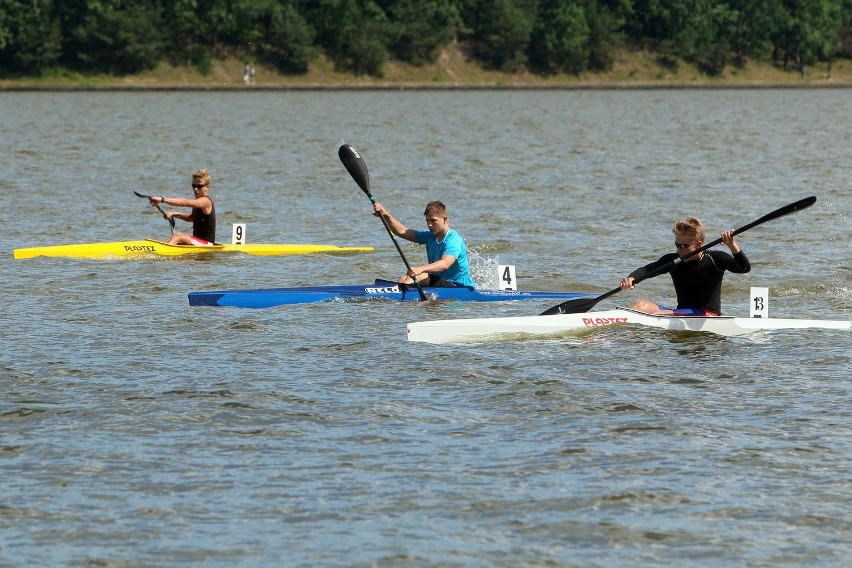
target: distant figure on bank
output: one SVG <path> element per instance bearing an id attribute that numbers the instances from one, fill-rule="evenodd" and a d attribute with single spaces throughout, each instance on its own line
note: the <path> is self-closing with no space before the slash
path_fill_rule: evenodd
<path id="1" fill-rule="evenodd" d="M 251 76 L 251 66 L 247 64 L 246 64 L 244 68 L 244 71 L 243 80 L 245 84 L 249 84 Z"/>
<path id="2" fill-rule="evenodd" d="M 256 75 L 256 71 L 254 66 L 250 66 L 249 75 L 249 82 L 250 86 L 255 84 Z"/>
<path id="3" fill-rule="evenodd" d="M 149 200 L 152 206 L 162 203 L 169 206 L 193 208 L 187 213 L 170 211 L 166 213 L 167 219 L 176 218 L 188 222 L 192 222 L 193 230 L 191 235 L 180 232 L 174 232 L 169 239 L 164 242 L 168 244 L 175 244 L 205 246 L 209 246 L 215 243 L 216 219 L 214 203 L 208 194 L 211 177 L 207 169 L 199 169 L 192 176 L 193 199 L 173 198 L 151 196 Z"/>
<path id="4" fill-rule="evenodd" d="M 684 259 L 670 269 L 650 277 L 670 272 L 677 298 L 677 307 L 673 309 L 645 300 L 637 300 L 631 307 L 636 310 L 651 314 L 668 315 L 687 315 L 714 316 L 721 315 L 721 288 L 724 272 L 747 273 L 751 270 L 750 262 L 735 241 L 733 231 L 728 230 L 721 233 L 721 240 L 730 250 L 731 254 L 721 251 L 708 250 L 683 258 L 690 253 L 702 247 L 705 237 L 705 230 L 701 221 L 694 217 L 688 217 L 675 223 L 672 230 L 675 236 L 676 253 L 666 254 L 656 261 L 636 270 L 622 280 L 619 287 L 623 290 L 632 290 L 634 279 L 647 274 L 679 257 Z"/>
<path id="5" fill-rule="evenodd" d="M 432 201 L 427 204 L 424 215 L 428 231 L 418 231 L 409 228 L 393 217 L 380 203 L 374 203 L 374 216 L 383 215 L 391 229 L 396 235 L 409 241 L 425 245 L 427 249 L 427 264 L 420 266 L 414 266 L 397 282 L 404 283 L 413 283 L 414 279 L 425 286 L 467 286 L 476 287 L 469 273 L 469 265 L 466 244 L 460 235 L 449 226 L 446 206 L 441 201 Z"/>

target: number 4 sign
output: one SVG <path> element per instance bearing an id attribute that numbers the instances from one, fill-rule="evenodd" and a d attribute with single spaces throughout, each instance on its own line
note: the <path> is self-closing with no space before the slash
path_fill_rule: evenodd
<path id="1" fill-rule="evenodd" d="M 499 288 L 503 290 L 517 290 L 517 285 L 515 269 L 515 265 L 497 265 L 498 272 Z"/>

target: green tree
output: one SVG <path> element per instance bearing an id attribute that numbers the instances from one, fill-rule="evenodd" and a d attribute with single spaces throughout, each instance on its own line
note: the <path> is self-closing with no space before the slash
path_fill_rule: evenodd
<path id="1" fill-rule="evenodd" d="M 391 58 L 419 65 L 429 62 L 457 35 L 470 46 L 471 54 L 486 67 L 512 72 L 526 65 L 545 73 L 605 70 L 612 65 L 614 50 L 623 46 L 651 50 L 663 61 L 675 66 L 679 59 L 694 63 L 708 74 L 719 73 L 732 61 L 742 67 L 747 57 L 771 60 L 786 68 L 792 64 L 803 72 L 806 65 L 852 56 L 852 0 L 0 0 L 0 74 L 35 75 L 60 65 L 93 72 L 132 73 L 148 69 L 164 58 L 178 64 L 195 63 L 204 73 L 215 56 L 248 57 L 267 62 L 287 73 L 302 73 L 322 50 L 339 70 L 382 76 L 384 63 Z"/>
<path id="2" fill-rule="evenodd" d="M 837 48 L 836 53 L 838 58 L 852 58 L 852 0 L 842 0 L 840 4 L 840 25 L 836 42 Z"/>
<path id="3" fill-rule="evenodd" d="M 389 45 L 392 32 L 387 16 L 378 4 L 371 0 L 314 0 L 303 4 L 303 9 L 309 20 L 315 26 L 317 33 L 317 40 L 326 54 L 330 57 L 339 71 L 382 76 L 384 63 L 389 59 Z"/>
<path id="4" fill-rule="evenodd" d="M 537 71 L 547 74 L 555 74 L 562 71 L 578 74 L 588 70 L 590 30 L 585 13 L 578 0 L 544 0 L 540 3 L 537 22 L 532 32 L 528 57 L 531 67 Z"/>
<path id="5" fill-rule="evenodd" d="M 177 64 L 190 62 L 200 66 L 203 72 L 208 68 L 211 58 L 222 55 L 234 55 L 253 54 L 257 44 L 262 38 L 263 32 L 258 22 L 276 4 L 275 0 L 164 0 L 164 10 L 168 33 L 170 49 L 168 59 Z"/>
<path id="6" fill-rule="evenodd" d="M 63 49 L 63 61 L 68 67 L 94 72 L 104 72 L 118 74 L 131 74 L 153 68 L 163 56 L 165 45 L 164 25 L 159 4 L 156 0 L 88 0 L 80 3 L 66 2 L 64 11 L 66 31 L 65 42 Z"/>
<path id="7" fill-rule="evenodd" d="M 53 0 L 4 0 L 0 15 L 0 72 L 21 75 L 37 75 L 57 64 L 61 55 L 61 27 L 59 19 L 55 13 Z"/>
<path id="8" fill-rule="evenodd" d="M 622 45 L 621 29 L 624 24 L 624 14 L 629 13 L 630 7 L 629 2 L 603 2 L 595 0 L 545 0 L 539 3 L 539 11 L 532 37 L 529 52 L 530 65 L 536 70 L 546 73 L 556 73 L 562 71 L 577 74 L 590 70 L 597 71 L 609 69 L 613 61 L 613 50 Z"/>
<path id="9" fill-rule="evenodd" d="M 417 66 L 432 62 L 444 47 L 452 40 L 456 27 L 462 24 L 458 10 L 451 0 L 397 0 L 385 2 L 385 9 L 391 22 L 392 37 L 390 45 L 393 57 Z"/>
<path id="10" fill-rule="evenodd" d="M 839 34 L 841 22 L 837 3 L 827 0 L 798 0 L 788 2 L 787 5 L 790 15 L 789 41 L 788 52 L 795 54 L 796 67 L 803 76 L 805 72 L 805 65 L 830 59 L 835 54 L 835 40 Z"/>
<path id="11" fill-rule="evenodd" d="M 315 33 L 313 29 L 296 9 L 292 1 L 275 4 L 264 18 L 264 34 L 259 43 L 258 53 L 263 59 L 285 73 L 295 74 L 307 72 L 309 63 L 315 59 L 317 54 L 317 49 L 313 44 Z"/>
<path id="12" fill-rule="evenodd" d="M 197 53 L 201 51 L 201 46 L 206 45 L 205 34 L 200 33 L 197 21 L 199 17 L 196 13 L 198 1 L 194 0 L 169 0 L 164 10 L 171 51 L 167 57 L 172 62 L 178 64 L 183 63 L 188 58 L 194 61 L 197 57 Z"/>
<path id="13" fill-rule="evenodd" d="M 475 0 L 475 4 L 467 6 L 465 24 L 472 25 L 472 36 L 475 42 L 474 54 L 490 68 L 513 72 L 526 64 L 526 54 L 534 27 L 537 11 L 537 0 Z"/>
<path id="14" fill-rule="evenodd" d="M 745 66 L 745 57 L 750 57 L 762 60 L 769 60 L 771 45 L 770 39 L 780 8 L 779 0 L 730 0 L 728 6 L 732 15 L 734 28 L 730 47 L 734 60 L 734 65 L 740 68 Z"/>
<path id="15" fill-rule="evenodd" d="M 685 27 L 684 33 L 681 39 L 682 58 L 695 64 L 698 68 L 710 75 L 716 75 L 721 73 L 729 62 L 736 35 L 736 14 L 727 4 L 725 0 L 698 0 L 696 4 L 696 10 Z"/>
<path id="16" fill-rule="evenodd" d="M 680 59 L 695 63 L 707 73 L 719 73 L 727 62 L 736 31 L 736 16 L 724 0 L 635 0 L 633 16 L 627 21 L 626 28 L 628 35 L 636 45 L 654 50 L 663 61 L 673 65 Z"/>
<path id="17" fill-rule="evenodd" d="M 589 28 L 589 60 L 588 65 L 590 70 L 603 71 L 610 69 L 613 63 L 613 52 L 623 46 L 623 30 L 626 15 L 632 11 L 632 6 L 630 0 L 582 0 L 584 11 Z"/>

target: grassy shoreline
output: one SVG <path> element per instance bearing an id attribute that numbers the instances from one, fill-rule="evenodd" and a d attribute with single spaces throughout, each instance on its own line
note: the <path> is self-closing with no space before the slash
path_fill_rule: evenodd
<path id="1" fill-rule="evenodd" d="M 829 70 L 827 65 L 808 68 L 803 76 L 792 70 L 785 70 L 766 64 L 748 61 L 742 69 L 729 67 L 719 76 L 709 77 L 691 65 L 681 62 L 673 66 L 661 66 L 653 54 L 642 52 L 625 52 L 618 54 L 612 69 L 604 73 L 589 73 L 578 76 L 566 75 L 544 77 L 525 71 L 510 74 L 486 70 L 469 60 L 459 46 L 454 44 L 445 49 L 435 63 L 419 68 L 390 60 L 385 66 L 383 78 L 360 76 L 336 71 L 331 62 L 321 56 L 304 75 L 294 76 L 283 75 L 270 67 L 258 64 L 256 85 L 246 85 L 241 78 L 246 60 L 237 57 L 213 60 L 206 75 L 194 66 L 175 66 L 163 63 L 151 71 L 130 76 L 86 75 L 59 71 L 39 78 L 0 79 L 0 91 L 56 90 L 196 90 L 200 91 L 229 90 L 377 90 L 524 89 L 676 89 L 699 88 L 852 88 L 852 60 L 835 61 Z"/>

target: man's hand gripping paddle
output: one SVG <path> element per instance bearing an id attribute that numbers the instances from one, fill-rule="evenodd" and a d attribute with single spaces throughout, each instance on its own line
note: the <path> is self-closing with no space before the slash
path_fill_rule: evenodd
<path id="1" fill-rule="evenodd" d="M 172 234 L 174 234 L 175 230 L 175 223 L 174 219 L 170 218 L 160 206 L 159 204 L 155 204 L 155 207 L 159 210 L 163 217 L 165 219 L 169 222 Z M 134 191 L 134 194 L 138 197 L 148 199 L 152 196 L 142 194 L 138 192 Z"/>

